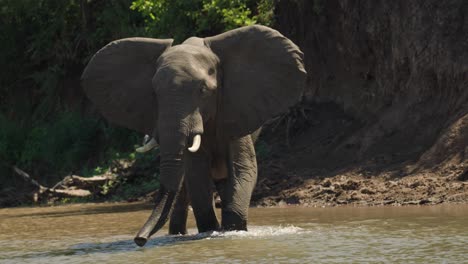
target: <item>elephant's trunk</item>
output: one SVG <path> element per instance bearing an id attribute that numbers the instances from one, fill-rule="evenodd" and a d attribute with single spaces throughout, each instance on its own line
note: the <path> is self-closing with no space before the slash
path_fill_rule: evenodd
<path id="1" fill-rule="evenodd" d="M 165 155 L 161 155 L 160 174 L 161 185 L 159 192 L 155 200 L 155 206 L 150 216 L 144 225 L 140 230 L 134 240 L 138 246 L 144 246 L 150 236 L 155 233 L 165 225 L 172 211 L 184 177 L 184 166 L 182 156 L 169 158 Z"/>
<path id="2" fill-rule="evenodd" d="M 156 199 L 156 204 L 151 215 L 134 240 L 137 245 L 143 246 L 151 235 L 157 232 L 167 221 L 174 205 L 183 180 L 185 170 L 184 165 L 184 155 L 189 155 L 188 151 L 195 152 L 199 150 L 201 143 L 201 134 L 203 134 L 203 123 L 200 115 L 197 110 L 196 114 L 188 115 L 180 114 L 174 117 L 166 112 L 161 111 L 159 118 L 159 135 L 161 162 L 160 165 L 160 178 L 161 186 L 160 191 Z M 188 142 L 189 136 L 194 136 L 193 140 Z M 191 143 L 191 147 L 187 148 L 187 143 Z"/>
<path id="3" fill-rule="evenodd" d="M 173 205 L 175 200 L 176 200 L 177 192 L 167 190 L 163 187 L 161 187 L 158 196 L 156 197 L 155 206 L 148 220 L 140 230 L 134 239 L 136 244 L 141 247 L 145 245 L 150 236 L 155 233 L 164 226 L 172 210 Z"/>
<path id="4" fill-rule="evenodd" d="M 187 139 L 186 133 L 179 132 L 180 130 L 173 130 L 160 133 L 160 152 L 161 156 L 160 171 L 160 178 L 161 186 L 155 201 L 155 206 L 150 216 L 144 225 L 138 233 L 134 240 L 138 246 L 144 246 L 150 236 L 154 234 L 165 225 L 170 215 L 183 180 L 184 174 L 184 166 L 183 157 L 185 152 Z"/>

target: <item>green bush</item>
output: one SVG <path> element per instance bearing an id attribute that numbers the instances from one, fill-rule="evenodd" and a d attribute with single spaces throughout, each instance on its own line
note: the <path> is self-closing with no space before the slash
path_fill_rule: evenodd
<path id="1" fill-rule="evenodd" d="M 42 183 L 53 183 L 61 177 L 70 173 L 80 173 L 87 170 L 96 170 L 98 165 L 115 158 L 118 151 L 126 153 L 132 151 L 134 144 L 138 143 L 140 136 L 135 132 L 125 129 L 112 127 L 96 118 L 84 117 L 75 112 L 61 112 L 49 122 L 40 122 L 28 127 L 8 120 L 0 114 L 0 124 L 2 128 L 0 132 L 0 156 L 5 164 L 12 165 L 17 165 L 34 176 L 40 176 Z"/>
<path id="2" fill-rule="evenodd" d="M 3 162 L 3 166 L 17 160 L 21 157 L 21 149 L 24 143 L 24 138 L 26 133 L 20 129 L 20 124 L 9 120 L 3 115 L 0 112 L 0 158 Z"/>
<path id="3" fill-rule="evenodd" d="M 131 9 L 139 11 L 145 19 L 145 30 L 148 36 L 173 38 L 178 42 L 195 35 L 202 37 L 221 33 L 225 31 L 239 27 L 258 23 L 266 25 L 270 25 L 272 18 L 274 5 L 273 0 L 263 0 L 259 1 L 247 0 L 195 0 L 191 1 L 181 0 L 137 0 L 132 3 Z"/>
<path id="4" fill-rule="evenodd" d="M 114 195 L 111 196 L 111 199 L 115 201 L 127 200 L 132 198 L 136 198 L 149 193 L 158 189 L 160 184 L 159 182 L 159 178 L 155 176 L 149 179 L 145 178 L 146 179 L 140 178 L 130 183 L 125 183 L 127 182 L 120 183 L 120 185 L 117 189 Z"/>
<path id="5" fill-rule="evenodd" d="M 0 58 L 3 67 L 0 73 L 0 189 L 9 186 L 22 186 L 22 181 L 11 173 L 11 165 L 17 165 L 43 184 L 50 184 L 66 175 L 100 163 L 109 158 L 112 152 L 127 151 L 133 147 L 136 133 L 124 129 L 112 127 L 98 118 L 82 114 L 84 104 L 69 105 L 70 97 L 74 101 L 83 101 L 82 92 L 74 92 L 79 88 L 79 76 L 90 57 L 101 47 L 113 39 L 136 35 L 142 31 L 143 20 L 140 14 L 129 9 L 132 0 L 85 1 L 81 0 L 0 0 L 0 23 L 2 27 L 0 38 Z"/>

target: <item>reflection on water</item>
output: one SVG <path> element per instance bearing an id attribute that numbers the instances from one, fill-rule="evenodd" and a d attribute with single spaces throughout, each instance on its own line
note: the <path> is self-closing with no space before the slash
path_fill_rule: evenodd
<path id="1" fill-rule="evenodd" d="M 77 205 L 49 208 L 0 209 L 0 263 L 88 263 L 92 262 L 135 263 L 344 263 L 468 263 L 468 205 L 423 207 L 337 208 L 251 208 L 250 213 L 249 232 L 216 232 L 197 234 L 192 215 L 189 220 L 189 236 L 166 236 L 167 230 L 161 231 L 141 249 L 133 243 L 133 237 L 150 213 L 149 207 L 141 204 L 125 204 L 105 205 Z"/>

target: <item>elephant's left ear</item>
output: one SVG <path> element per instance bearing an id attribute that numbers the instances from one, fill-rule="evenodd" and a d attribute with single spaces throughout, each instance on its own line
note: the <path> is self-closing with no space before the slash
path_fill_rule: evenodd
<path id="1" fill-rule="evenodd" d="M 295 44 L 277 31 L 264 26 L 254 25 L 232 30 L 216 36 L 205 38 L 205 44 L 220 58 L 223 74 L 222 92 L 223 96 L 222 109 L 225 131 L 232 137 L 237 137 L 252 133 L 271 117 L 285 111 L 299 100 L 305 85 L 306 75 L 303 62 L 303 54 Z"/>

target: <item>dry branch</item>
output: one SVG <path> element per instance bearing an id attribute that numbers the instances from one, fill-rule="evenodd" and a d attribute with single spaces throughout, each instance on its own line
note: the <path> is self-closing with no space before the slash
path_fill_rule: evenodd
<path id="1" fill-rule="evenodd" d="M 76 188 L 88 189 L 93 188 L 104 185 L 106 183 L 111 180 L 115 180 L 117 176 L 113 175 L 102 175 L 90 177 L 88 178 L 75 175 L 71 175 L 66 177 L 60 182 L 60 185 L 66 187 L 70 187 L 72 186 Z"/>
<path id="2" fill-rule="evenodd" d="M 39 184 L 36 180 L 32 179 L 30 175 L 24 171 L 20 169 L 16 166 L 12 166 L 13 170 L 26 181 L 30 183 L 32 185 L 38 188 L 39 192 L 41 192 L 41 193 L 47 190 L 49 189 Z"/>
<path id="3" fill-rule="evenodd" d="M 100 191 L 100 187 L 109 181 L 115 179 L 115 175 L 106 175 L 96 176 L 88 178 L 82 177 L 75 175 L 67 176 L 61 181 L 56 184 L 51 188 L 46 187 L 40 184 L 35 180 L 27 173 L 16 166 L 12 166 L 15 173 L 20 176 L 24 180 L 29 183 L 38 189 L 33 195 L 33 200 L 36 202 L 45 196 L 49 198 L 52 197 L 62 198 L 69 197 L 87 197 L 97 193 L 95 191 Z"/>

